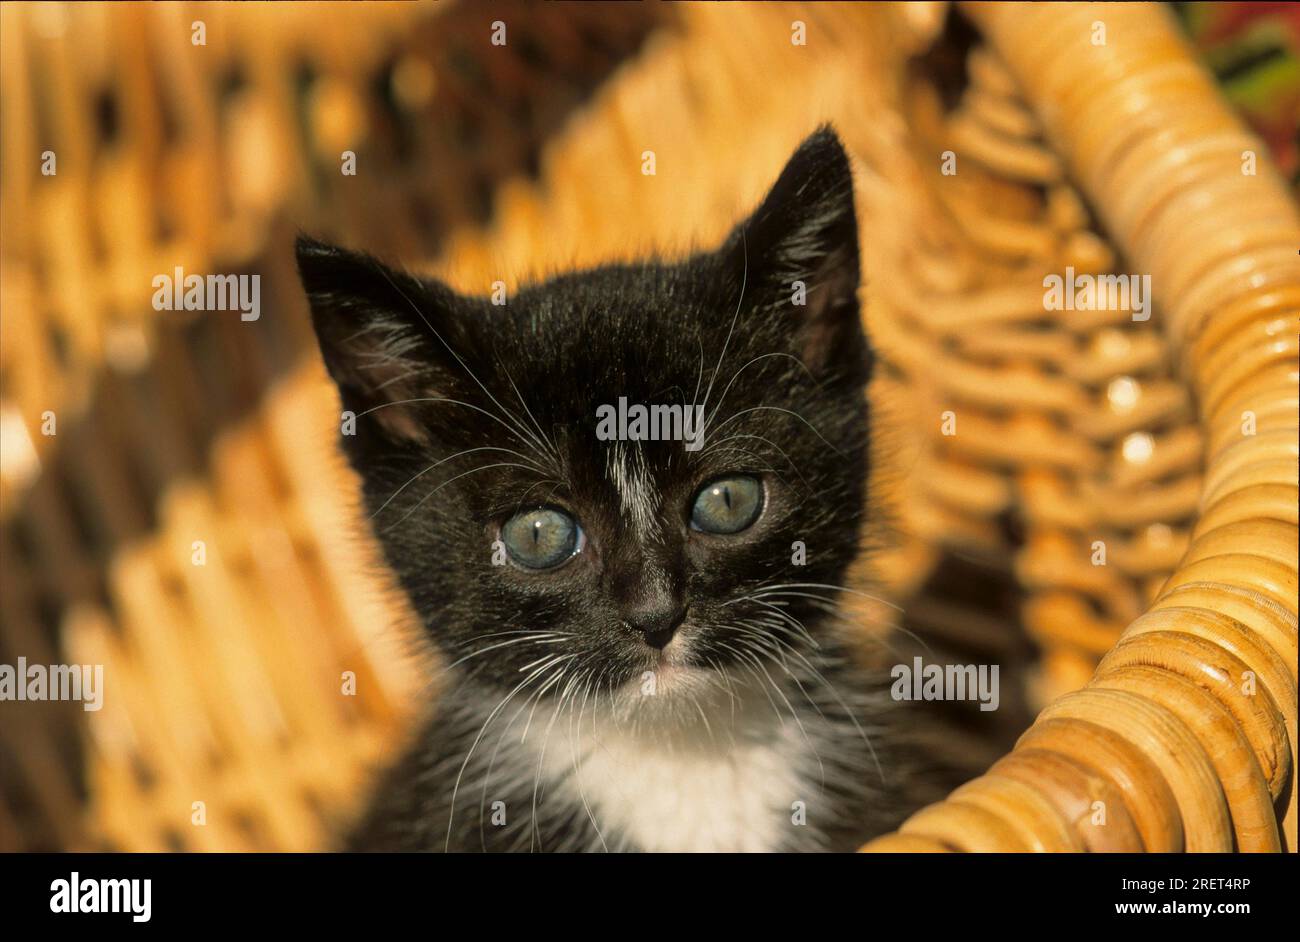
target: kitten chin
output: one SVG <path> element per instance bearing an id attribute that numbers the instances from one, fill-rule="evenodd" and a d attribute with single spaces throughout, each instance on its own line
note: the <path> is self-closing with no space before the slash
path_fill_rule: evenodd
<path id="1" fill-rule="evenodd" d="M 873 358 L 860 321 L 857 226 L 850 166 L 836 135 L 824 127 L 798 147 L 762 204 L 715 250 L 677 261 L 604 266 L 524 287 L 501 306 L 391 268 L 368 256 L 300 238 L 297 258 L 324 361 L 356 426 L 340 443 L 360 477 L 370 527 L 431 640 L 451 665 L 451 682 L 405 754 L 384 773 L 347 846 L 371 850 L 848 850 L 897 823 L 908 808 L 923 802 L 908 734 L 884 677 L 858 669 L 844 653 L 842 631 L 862 631 L 839 612 L 841 587 L 871 522 L 866 385 Z"/>

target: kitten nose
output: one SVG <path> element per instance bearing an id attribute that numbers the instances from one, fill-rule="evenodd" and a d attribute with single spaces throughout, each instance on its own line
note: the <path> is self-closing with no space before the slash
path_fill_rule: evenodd
<path id="1" fill-rule="evenodd" d="M 632 630 L 641 633 L 647 645 L 657 649 L 662 649 L 670 642 L 676 631 L 684 620 L 688 606 L 675 600 L 659 599 L 633 608 L 625 612 L 625 624 Z"/>

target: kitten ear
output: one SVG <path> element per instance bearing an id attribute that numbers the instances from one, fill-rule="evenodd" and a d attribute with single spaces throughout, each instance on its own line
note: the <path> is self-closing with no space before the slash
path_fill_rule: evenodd
<path id="1" fill-rule="evenodd" d="M 860 277 L 858 230 L 854 204 L 852 171 L 839 137 L 824 125 L 804 141 L 790 159 L 766 198 L 753 215 L 733 232 L 721 250 L 729 268 L 747 270 L 748 289 L 761 291 L 757 306 L 788 314 L 796 330 L 804 362 L 814 372 L 837 367 L 846 368 L 853 377 L 861 374 L 865 364 L 855 366 L 851 358 L 865 359 L 857 293 Z"/>
<path id="2" fill-rule="evenodd" d="M 388 268 L 372 257 L 300 236 L 295 243 L 299 275 L 309 301 L 314 327 L 326 367 L 339 389 L 344 408 L 359 415 L 373 409 L 373 423 L 394 440 L 421 442 L 427 440 L 427 428 L 417 417 L 422 410 L 405 401 L 430 396 L 435 368 L 446 349 L 434 331 L 438 323 L 445 323 L 456 298 L 449 289 Z"/>

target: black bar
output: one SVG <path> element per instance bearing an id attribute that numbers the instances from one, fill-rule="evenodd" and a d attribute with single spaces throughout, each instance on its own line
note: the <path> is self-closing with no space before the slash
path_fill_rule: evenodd
<path id="1" fill-rule="evenodd" d="M 1271 924 L 1293 919 L 1296 869 L 1294 855 L 1111 856 L 949 855 L 730 856 L 725 860 L 703 856 L 594 858 L 590 856 L 256 855 L 164 855 L 58 854 L 0 856 L 0 896 L 6 928 L 34 925 L 79 929 L 198 928 L 210 932 L 285 927 L 333 934 L 347 925 L 376 930 L 407 924 L 422 935 L 496 933 L 510 920 L 537 933 L 587 932 L 598 925 L 694 932 L 700 919 L 723 925 L 784 917 L 819 935 L 837 925 L 868 935 L 876 925 L 913 926 L 923 935 L 937 928 L 1017 927 L 1049 936 L 1099 924 L 1181 929 L 1194 922 L 1225 931 L 1259 918 Z M 149 919 L 136 921 L 126 896 L 115 913 L 51 912 L 61 879 L 69 883 L 75 870 L 84 897 L 88 880 L 149 880 Z M 607 912 L 616 922 L 594 922 Z"/>

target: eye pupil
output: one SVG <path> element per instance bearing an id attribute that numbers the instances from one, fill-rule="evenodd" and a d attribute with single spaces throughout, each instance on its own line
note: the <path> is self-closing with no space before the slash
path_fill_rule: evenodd
<path id="1" fill-rule="evenodd" d="M 745 530 L 757 520 L 763 508 L 763 487 L 758 479 L 747 475 L 736 475 L 710 484 L 700 491 L 692 507 L 691 520 L 692 528 L 705 532 L 717 534 L 733 534 Z"/>
<path id="2" fill-rule="evenodd" d="M 564 512 L 550 508 L 540 508 L 518 514 L 511 518 L 501 527 L 500 536 L 511 559 L 522 567 L 530 569 L 548 569 L 558 567 L 581 549 L 583 541 L 582 531 L 575 520 Z"/>

